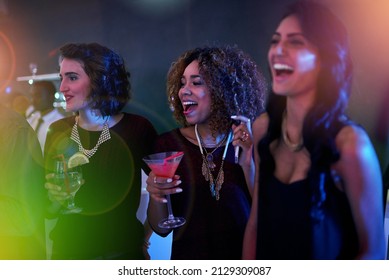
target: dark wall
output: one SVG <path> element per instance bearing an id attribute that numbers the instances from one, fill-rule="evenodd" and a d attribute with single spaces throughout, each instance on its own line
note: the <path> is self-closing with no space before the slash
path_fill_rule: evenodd
<path id="1" fill-rule="evenodd" d="M 165 76 L 170 65 L 184 50 L 206 44 L 236 44 L 250 54 L 258 63 L 265 73 L 267 72 L 266 53 L 270 36 L 278 19 L 279 9 L 286 3 L 292 1 L 280 0 L 128 0 L 70 0 L 64 1 L 42 0 L 14 0 L 6 1 L 7 13 L 0 18 L 1 30 L 12 42 L 16 56 L 15 77 L 30 75 L 29 64 L 34 61 L 38 66 L 38 74 L 52 73 L 57 71 L 58 47 L 67 42 L 98 42 L 114 49 L 123 56 L 132 75 L 133 99 L 128 108 L 149 117 L 161 132 L 175 126 L 168 108 L 165 95 Z"/>
<path id="2" fill-rule="evenodd" d="M 69 0 L 65 1 L 47 0 L 0 0 L 0 93 L 8 83 L 16 87 L 26 86 L 25 82 L 15 82 L 15 77 L 30 75 L 29 63 L 34 62 L 38 65 L 38 74 L 58 72 L 58 48 L 66 42 L 90 42 L 95 41 L 114 49 L 123 56 L 132 75 L 133 98 L 127 109 L 148 117 L 160 132 L 168 130 L 176 126 L 168 107 L 165 92 L 165 77 L 171 63 L 185 50 L 206 44 L 236 44 L 251 55 L 268 78 L 266 56 L 269 42 L 284 6 L 294 0 Z M 353 118 L 367 129 L 374 142 L 383 163 L 389 162 L 389 139 L 382 141 L 375 141 L 377 131 L 376 124 L 381 116 L 377 113 L 387 92 L 387 74 L 389 70 L 389 63 L 383 54 L 389 47 L 389 40 L 384 40 L 389 26 L 389 4 L 387 0 L 366 1 L 362 0 L 320 0 L 332 8 L 344 21 L 350 32 L 352 52 L 355 66 L 354 88 L 350 104 L 350 113 Z M 12 65 L 12 57 L 9 45 L 13 46 L 13 52 L 16 62 Z"/>

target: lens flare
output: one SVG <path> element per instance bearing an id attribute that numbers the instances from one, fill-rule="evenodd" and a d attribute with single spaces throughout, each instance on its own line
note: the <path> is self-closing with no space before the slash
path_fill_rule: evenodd
<path id="1" fill-rule="evenodd" d="M 0 30 L 0 66 L 5 66 L 5 69 L 0 69 L 4 71 L 5 75 L 1 75 L 0 80 L 0 92 L 1 92 L 7 87 L 7 83 L 11 80 L 14 74 L 16 65 L 15 61 L 16 61 L 14 49 L 12 44 L 8 37 L 2 32 Z M 5 63 L 6 58 L 7 60 L 9 59 L 9 65 L 7 65 L 8 63 Z M 5 48 L 2 47 L 2 45 L 5 45 Z M 9 69 L 7 69 L 7 66 L 9 66 Z"/>

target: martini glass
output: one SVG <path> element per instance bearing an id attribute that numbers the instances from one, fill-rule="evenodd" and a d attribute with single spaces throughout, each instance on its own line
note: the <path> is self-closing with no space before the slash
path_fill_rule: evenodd
<path id="1" fill-rule="evenodd" d="M 67 168 L 66 161 L 60 160 L 55 161 L 55 166 L 54 183 L 59 186 L 68 193 L 66 208 L 61 211 L 62 214 L 80 213 L 83 209 L 75 205 L 74 197 L 77 192 L 80 188 L 82 184 L 82 172 L 79 166 L 72 168 Z"/>
<path id="2" fill-rule="evenodd" d="M 157 177 L 173 178 L 176 170 L 184 154 L 183 152 L 177 151 L 173 151 L 171 152 L 165 152 L 153 154 L 147 156 L 143 158 L 146 163 L 154 173 Z M 183 225 L 187 221 L 182 217 L 176 217 L 173 215 L 170 197 L 170 195 L 166 195 L 168 212 L 168 217 L 164 219 L 159 222 L 158 226 L 162 228 L 169 229 L 176 228 Z"/>

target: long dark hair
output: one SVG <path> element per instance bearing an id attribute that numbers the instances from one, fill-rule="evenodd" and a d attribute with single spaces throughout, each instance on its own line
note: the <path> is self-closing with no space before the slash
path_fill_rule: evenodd
<path id="1" fill-rule="evenodd" d="M 329 168 L 331 164 L 339 159 L 339 155 L 335 145 L 335 136 L 346 119 L 345 112 L 348 102 L 351 89 L 352 75 L 352 64 L 349 49 L 348 36 L 344 25 L 330 10 L 321 4 L 312 1 L 302 0 L 289 5 L 282 19 L 291 15 L 295 16 L 299 22 L 305 37 L 318 48 L 321 65 L 317 86 L 316 97 L 313 106 L 305 117 L 303 128 L 303 134 L 304 144 L 310 154 L 311 160 L 311 166 L 308 176 L 311 180 L 310 184 L 312 188 L 312 207 L 311 216 L 315 219 L 322 219 L 321 207 L 327 197 L 324 188 L 325 180 L 330 180 Z M 261 159 L 261 180 L 265 180 L 268 175 L 274 173 L 275 164 L 269 150 L 269 144 L 274 140 L 280 137 L 281 131 L 282 115 L 286 105 L 286 97 L 276 95 L 272 92 L 269 97 L 266 109 L 270 119 L 268 133 L 261 141 L 258 147 Z"/>
<path id="2" fill-rule="evenodd" d="M 66 58 L 70 59 L 74 59 L 80 62 L 84 70 L 91 80 L 91 91 L 89 98 L 92 102 L 92 107 L 99 110 L 103 116 L 113 115 L 119 113 L 130 99 L 131 95 L 130 73 L 126 69 L 123 58 L 112 50 L 97 43 L 68 43 L 60 48 L 60 59 Z"/>

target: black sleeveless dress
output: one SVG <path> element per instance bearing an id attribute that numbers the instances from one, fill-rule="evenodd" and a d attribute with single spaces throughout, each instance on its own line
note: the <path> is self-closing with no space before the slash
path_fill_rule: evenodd
<path id="1" fill-rule="evenodd" d="M 311 167 L 305 179 L 288 184 L 284 184 L 274 176 L 274 168 L 275 164 L 268 147 L 260 146 L 266 158 L 261 160 L 261 164 L 258 203 L 257 258 L 262 259 L 300 260 L 315 259 L 354 259 L 358 251 L 358 243 L 356 231 L 348 200 L 345 194 L 337 188 L 331 175 L 330 165 L 332 152 L 336 154 L 333 143 L 329 150 L 325 152 L 326 160 L 320 171 L 315 167 Z M 320 206 L 320 218 L 314 215 L 312 209 L 316 205 L 313 201 L 314 193 L 320 188 L 319 196 L 321 201 Z M 332 140 L 335 136 L 341 128 L 351 123 L 348 121 L 338 123 L 334 130 Z M 320 174 L 319 178 L 312 176 L 312 174 Z"/>

